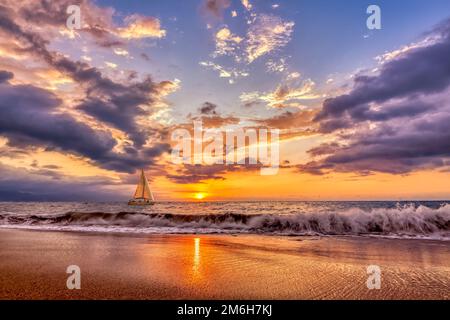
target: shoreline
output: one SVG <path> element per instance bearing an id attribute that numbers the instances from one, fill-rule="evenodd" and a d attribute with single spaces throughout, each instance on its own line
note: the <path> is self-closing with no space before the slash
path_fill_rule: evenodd
<path id="1" fill-rule="evenodd" d="M 240 235 L 204 234 L 189 235 L 169 234 L 161 235 L 60 231 L 26 230 L 0 228 L 0 299 L 218 299 L 450 299 L 450 249 L 444 240 L 397 239 L 343 236 L 331 237 L 294 237 L 238 234 Z M 368 290 L 366 285 L 368 265 L 379 265 L 382 271 L 382 285 L 380 290 Z M 78 265 L 81 270 L 81 290 L 67 290 L 66 285 L 68 265 Z"/>
<path id="2" fill-rule="evenodd" d="M 0 230 L 18 230 L 42 232 L 54 232 L 88 234 L 107 235 L 118 235 L 142 237 L 149 236 L 167 236 L 171 235 L 176 236 L 229 236 L 233 237 L 242 236 L 279 237 L 288 239 L 297 238 L 330 238 L 371 239 L 403 240 L 408 241 L 429 241 L 450 242 L 450 238 L 446 237 L 428 236 L 418 237 L 420 236 L 400 235 L 388 235 L 372 233 L 373 234 L 300 234 L 268 232 L 264 233 L 248 232 L 191 232 L 151 232 L 139 231 L 133 228 L 129 230 L 123 231 L 115 230 L 110 227 L 105 228 L 105 231 L 101 230 L 92 230 L 85 227 L 78 228 L 74 226 L 67 227 L 63 226 L 44 228 L 42 226 L 36 227 L 25 225 L 0 225 Z"/>

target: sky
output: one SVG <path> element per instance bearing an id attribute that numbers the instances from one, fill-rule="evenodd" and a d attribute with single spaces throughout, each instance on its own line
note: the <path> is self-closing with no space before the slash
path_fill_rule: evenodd
<path id="1" fill-rule="evenodd" d="M 157 200 L 366 200 L 450 200 L 450 4 L 448 0 L 412 1 L 316 0 L 282 1 L 252 0 L 120 1 L 116 0 L 0 1 L 0 201 L 124 201 L 133 195 L 139 169 L 144 168 Z M 280 167 L 276 175 L 260 175 L 260 166 L 247 163 L 242 165 L 175 163 L 171 155 L 176 143 L 172 138 L 173 131 L 183 128 L 191 132 L 194 119 L 220 132 L 237 128 L 280 129 Z M 378 5 L 381 11 L 381 29 L 369 30 L 366 23 L 369 5 Z M 68 5 L 78 5 L 80 9 L 80 28 L 68 28 Z"/>

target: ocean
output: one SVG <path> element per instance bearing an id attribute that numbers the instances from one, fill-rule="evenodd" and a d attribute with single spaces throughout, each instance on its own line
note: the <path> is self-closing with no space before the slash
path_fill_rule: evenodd
<path id="1" fill-rule="evenodd" d="M 122 203 L 44 202 L 0 202 L 0 227 L 4 228 L 88 232 L 105 232 L 163 234 L 252 234 L 290 236 L 360 236 L 406 238 L 434 239 L 446 241 L 450 241 L 450 201 L 414 201 L 402 202 L 384 201 L 340 202 L 288 201 L 252 201 L 250 202 L 157 202 L 154 206 L 132 207 Z"/>

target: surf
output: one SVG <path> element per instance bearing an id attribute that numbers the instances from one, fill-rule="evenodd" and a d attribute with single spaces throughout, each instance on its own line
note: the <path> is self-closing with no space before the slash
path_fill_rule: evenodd
<path id="1" fill-rule="evenodd" d="M 213 214 L 189 213 L 159 213 L 132 211 L 106 212 L 85 212 L 73 211 L 60 214 L 24 214 L 20 215 L 4 213 L 0 214 L 0 225 L 6 227 L 15 227 L 24 228 L 86 231 L 144 233 L 236 233 L 280 235 L 368 236 L 423 238 L 443 239 L 450 240 L 450 204 L 444 204 L 437 208 L 431 208 L 424 206 L 405 205 L 393 208 L 378 208 L 367 210 L 354 207 L 340 211 L 335 211 L 281 214 L 258 214 L 229 212 Z"/>

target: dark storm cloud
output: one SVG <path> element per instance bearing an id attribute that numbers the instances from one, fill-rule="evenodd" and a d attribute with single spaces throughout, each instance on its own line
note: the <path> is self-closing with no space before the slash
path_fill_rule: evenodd
<path id="1" fill-rule="evenodd" d="M 20 85 L 14 86 L 2 84 L 0 87 L 0 133 L 13 139 L 21 137 L 30 141 L 50 143 L 52 145 L 60 147 L 65 150 L 70 150 L 89 157 L 95 160 L 115 146 L 115 141 L 108 133 L 104 132 L 95 131 L 86 125 L 75 120 L 71 117 L 67 115 L 55 113 L 55 109 L 61 102 L 58 98 L 48 91 L 28 85 Z"/>
<path id="2" fill-rule="evenodd" d="M 88 158 L 95 162 L 101 167 L 108 169 L 131 173 L 136 169 L 153 163 L 153 158 L 158 156 L 170 149 L 167 144 L 158 144 L 152 147 L 146 147 L 138 151 L 133 148 L 127 153 L 116 153 L 112 151 L 116 145 L 116 141 L 108 131 L 95 130 L 87 125 L 76 120 L 69 115 L 56 112 L 61 103 L 60 99 L 50 92 L 30 85 L 11 85 L 3 82 L 0 86 L 0 134 L 7 137 L 9 145 L 17 147 L 40 146 L 50 150 L 56 149 L 74 153 Z"/>
<path id="3" fill-rule="evenodd" d="M 144 148 L 142 151 L 142 153 L 148 157 L 155 158 L 153 157 L 157 157 L 163 154 L 164 153 L 169 152 L 171 151 L 171 147 L 170 144 L 166 143 L 157 143 L 152 146 L 153 147 Z"/>
<path id="4" fill-rule="evenodd" d="M 0 84 L 4 82 L 6 82 L 13 78 L 13 76 L 14 76 L 12 72 L 5 71 L 1 70 L 0 73 Z"/>
<path id="5" fill-rule="evenodd" d="M 126 200 L 127 195 L 121 195 L 116 192 L 109 191 L 104 187 L 111 187 L 118 183 L 114 181 L 103 177 L 80 178 L 68 177 L 51 170 L 34 170 L 18 169 L 0 164 L 0 201 L 94 201 L 100 199 L 103 201 L 116 201 L 120 199 Z"/>
<path id="6" fill-rule="evenodd" d="M 370 120 L 371 121 L 385 121 L 396 118 L 407 117 L 411 117 L 432 111 L 435 107 L 430 103 L 425 102 L 418 100 L 409 100 L 404 102 L 393 104 L 388 104 L 384 105 L 383 109 L 379 111 L 375 111 L 371 109 L 368 105 L 361 105 L 352 109 L 350 112 L 351 118 L 358 121 Z"/>
<path id="7" fill-rule="evenodd" d="M 80 103 L 79 108 L 97 119 L 113 126 L 128 133 L 137 147 L 139 147 L 144 144 L 146 137 L 146 133 L 141 130 L 134 121 L 137 116 L 149 115 L 149 111 L 144 112 L 140 105 L 142 104 L 151 105 L 170 82 L 154 83 L 149 76 L 141 82 L 126 84 L 115 82 L 108 78 L 103 76 L 97 68 L 91 67 L 86 63 L 78 61 L 73 61 L 57 53 L 47 50 L 47 41 L 38 34 L 29 31 L 25 31 L 8 16 L 8 10 L 0 7 L 0 29 L 25 42 L 28 46 L 27 50 L 31 53 L 41 58 L 51 66 L 64 74 L 69 76 L 85 88 L 86 94 L 86 98 Z"/>
<path id="8" fill-rule="evenodd" d="M 354 135 L 347 145 L 342 146 L 336 143 L 330 144 L 324 144 L 308 151 L 313 156 L 325 156 L 321 161 L 312 161 L 299 167 L 300 171 L 316 174 L 323 174 L 330 171 L 345 172 L 356 172 L 366 174 L 370 172 L 381 172 L 395 174 L 405 174 L 416 170 L 425 169 L 444 168 L 450 166 L 450 113 L 438 113 L 429 117 L 413 121 L 407 126 L 402 127 L 400 122 L 396 128 L 386 124 L 373 131 L 358 133 Z"/>
<path id="9" fill-rule="evenodd" d="M 435 43 L 428 46 L 412 49 L 401 57 L 390 61 L 384 64 L 381 68 L 379 75 L 373 76 L 357 76 L 354 81 L 354 86 L 350 93 L 326 100 L 321 111 L 315 118 L 316 121 L 322 121 L 333 120 L 340 117 L 345 116 L 347 112 L 351 112 L 356 108 L 360 107 L 369 103 L 376 103 L 380 104 L 394 98 L 400 98 L 416 96 L 420 94 L 430 94 L 440 92 L 450 85 L 450 19 L 435 29 L 441 39 Z M 389 118 L 389 110 L 385 110 L 385 118 Z M 363 120 L 363 118 L 356 120 Z"/>
<path id="10" fill-rule="evenodd" d="M 0 6 L 0 31 L 9 34 L 23 43 L 25 50 L 46 62 L 47 64 L 76 81 L 85 91 L 86 97 L 78 104 L 78 109 L 103 122 L 127 133 L 133 142 L 133 145 L 123 147 L 127 153 L 118 154 L 111 151 L 116 142 L 109 134 L 97 132 L 85 126 L 80 127 L 79 123 L 68 116 L 60 115 L 56 116 L 47 112 L 36 113 L 47 127 L 34 128 L 24 124 L 9 129 L 8 136 L 10 143 L 29 145 L 34 142 L 47 141 L 53 144 L 47 148 L 56 146 L 65 150 L 71 150 L 82 154 L 99 163 L 102 167 L 123 172 L 132 172 L 136 169 L 153 163 L 153 158 L 143 158 L 154 152 L 152 148 L 143 147 L 150 133 L 154 134 L 156 138 L 161 138 L 160 132 L 150 129 L 141 129 L 136 122 L 138 117 L 151 115 L 153 111 L 151 105 L 171 87 L 172 83 L 168 81 L 156 83 L 149 77 L 139 82 L 125 83 L 120 83 L 103 76 L 98 69 L 80 61 L 73 61 L 60 54 L 47 49 L 48 42 L 39 34 L 23 29 L 11 19 L 15 15 L 7 8 Z M 41 99 L 55 99 L 55 97 L 30 88 L 34 95 L 42 94 Z M 23 108 L 24 112 L 35 112 L 35 108 L 40 108 L 28 100 L 28 104 L 33 106 L 30 110 Z M 5 106 L 4 112 L 10 112 Z M 144 111 L 142 105 L 148 106 Z M 20 124 L 12 122 L 11 126 Z"/>
<path id="11" fill-rule="evenodd" d="M 417 96 L 404 101 L 392 103 L 387 102 L 378 110 L 374 110 L 367 104 L 359 105 L 351 109 L 344 115 L 319 122 L 320 133 L 331 133 L 337 130 L 348 129 L 353 127 L 359 123 L 364 121 L 379 122 L 384 122 L 398 118 L 408 118 L 431 112 L 437 107 L 432 103 L 420 100 Z"/>
<path id="12" fill-rule="evenodd" d="M 424 47 L 415 48 L 384 64 L 378 76 L 360 76 L 355 79 L 354 88 L 347 94 L 326 100 L 321 111 L 314 119 L 323 134 L 341 130 L 338 136 L 339 143 L 325 144 L 309 150 L 311 156 L 320 158 L 298 166 L 300 171 L 315 174 L 323 174 L 331 172 L 356 172 L 363 175 L 379 172 L 395 174 L 404 174 L 423 169 L 438 169 L 447 170 L 450 165 L 450 19 L 435 28 L 433 36 L 438 40 Z"/>
<path id="13" fill-rule="evenodd" d="M 141 104 L 152 103 L 152 99 L 148 97 L 148 90 L 152 89 L 153 84 L 149 78 L 146 83 L 142 83 L 139 85 L 131 85 L 126 88 L 118 88 L 118 90 L 111 90 L 103 88 L 101 91 L 107 94 L 108 98 L 100 98 L 95 95 L 89 96 L 82 102 L 78 106 L 79 109 L 99 120 L 108 124 L 129 134 L 131 138 L 137 146 L 144 145 L 146 138 L 146 133 L 140 129 L 136 123 L 136 116 L 143 116 L 147 114 L 140 106 Z"/>

